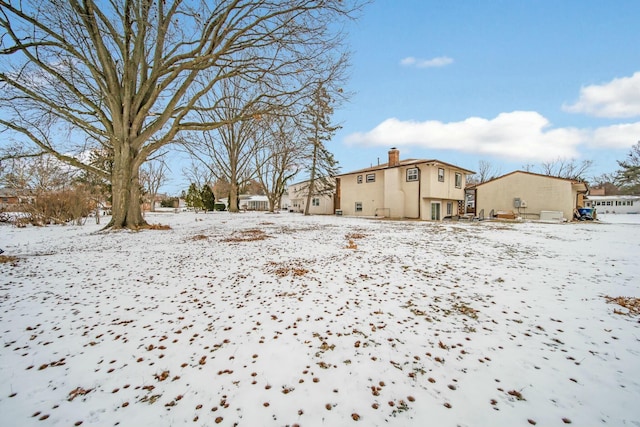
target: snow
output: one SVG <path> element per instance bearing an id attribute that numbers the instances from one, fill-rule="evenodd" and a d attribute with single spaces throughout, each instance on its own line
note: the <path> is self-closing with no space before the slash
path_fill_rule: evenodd
<path id="1" fill-rule="evenodd" d="M 0 247 L 17 260 L 0 264 L 0 426 L 213 426 L 348 426 L 523 426 L 527 425 L 640 426 L 640 325 L 638 317 L 615 313 L 625 309 L 608 303 L 603 296 L 640 297 L 638 258 L 640 242 L 640 221 L 630 218 L 563 224 L 496 222 L 418 222 L 291 214 L 182 212 L 147 214 L 148 222 L 170 225 L 171 229 L 134 232 L 101 232 L 98 225 L 13 228 L 0 225 Z"/>

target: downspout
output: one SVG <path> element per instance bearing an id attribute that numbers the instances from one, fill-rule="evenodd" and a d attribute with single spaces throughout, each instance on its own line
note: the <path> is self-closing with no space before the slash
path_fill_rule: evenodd
<path id="1" fill-rule="evenodd" d="M 421 170 L 419 165 L 417 166 L 418 172 L 418 219 L 422 221 L 421 212 Z"/>
<path id="2" fill-rule="evenodd" d="M 479 219 L 478 201 L 477 185 L 477 183 L 476 186 L 474 188 L 474 217 L 478 217 Z"/>

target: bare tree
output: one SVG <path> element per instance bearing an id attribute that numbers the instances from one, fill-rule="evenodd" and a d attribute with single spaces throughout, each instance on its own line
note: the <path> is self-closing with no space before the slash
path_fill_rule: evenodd
<path id="1" fill-rule="evenodd" d="M 24 158 L 14 158 L 12 159 L 5 159 L 2 163 L 2 173 L 0 176 L 0 185 L 13 190 L 24 191 L 32 191 L 31 179 L 32 180 L 31 174 L 32 172 L 29 161 Z"/>
<path id="2" fill-rule="evenodd" d="M 260 150 L 256 159 L 257 176 L 268 199 L 271 212 L 281 207 L 282 197 L 286 189 L 287 182 L 299 172 L 304 152 L 305 145 L 300 130 L 291 116 L 283 115 L 275 118 L 267 131 L 267 144 Z"/>
<path id="3" fill-rule="evenodd" d="M 616 174 L 603 173 L 602 175 L 592 177 L 589 181 L 590 195 L 594 189 L 598 188 L 603 190 L 605 195 L 616 195 L 620 194 L 620 191 L 616 184 Z"/>
<path id="4" fill-rule="evenodd" d="M 113 215 L 109 226 L 115 228 L 137 228 L 146 226 L 140 207 L 139 167 L 155 153 L 178 140 L 181 132 L 209 130 L 228 126 L 248 118 L 240 115 L 218 121 L 203 122 L 199 112 L 215 109 L 216 105 L 202 102 L 203 97 L 229 78 L 240 79 L 247 88 L 256 85 L 269 90 L 255 93 L 253 115 L 266 114 L 275 106 L 286 102 L 325 74 L 342 42 L 339 20 L 353 17 L 367 0 L 217 0 L 104 0 L 36 0 L 26 1 L 0 0 L 0 110 L 0 131 L 11 130 L 11 138 L 5 139 L 19 145 L 29 144 L 31 148 L 25 155 L 50 153 L 60 160 L 103 177 L 111 182 Z M 112 154 L 112 171 L 101 169 L 84 161 L 79 154 L 90 148 L 103 148 Z"/>
<path id="5" fill-rule="evenodd" d="M 584 181 L 586 180 L 586 175 L 593 165 L 593 161 L 589 160 L 585 160 L 578 162 L 574 159 L 558 159 L 554 161 L 546 162 L 541 164 L 542 173 L 545 175 L 575 180 Z"/>
<path id="6" fill-rule="evenodd" d="M 200 161 L 192 157 L 190 165 L 182 169 L 182 173 L 184 177 L 186 177 L 188 182 L 196 184 L 197 188 L 202 188 L 206 184 L 214 183 L 215 179 L 214 174 L 212 174 L 210 169 Z"/>
<path id="7" fill-rule="evenodd" d="M 168 168 L 163 158 L 159 157 L 148 161 L 143 164 L 140 171 L 140 178 L 143 189 L 149 203 L 151 212 L 155 212 L 155 200 L 160 188 L 166 181 Z"/>
<path id="8" fill-rule="evenodd" d="M 186 144 L 188 151 L 210 169 L 211 173 L 218 179 L 225 179 L 230 183 L 229 206 L 229 212 L 237 212 L 240 189 L 250 181 L 255 175 L 254 160 L 262 144 L 261 109 L 254 104 L 255 95 L 246 90 L 239 79 L 234 79 L 223 82 L 220 92 L 208 94 L 212 103 L 217 101 L 217 106 L 203 114 L 203 121 L 209 121 L 227 123 L 211 131 L 207 131 L 194 135 L 191 139 L 194 143 Z M 243 120 L 233 121 L 237 116 L 247 117 Z"/>
<path id="9" fill-rule="evenodd" d="M 476 174 L 470 176 L 467 180 L 467 182 L 477 184 L 483 183 L 490 180 L 495 178 L 502 174 L 501 168 L 497 167 L 489 161 L 481 160 L 478 162 L 478 166 Z"/>
<path id="10" fill-rule="evenodd" d="M 48 155 L 44 155 L 33 158 L 18 158 L 5 160 L 6 170 L 0 180 L 3 186 L 25 193 L 29 193 L 35 195 L 49 192 L 58 191 L 71 186 L 73 179 L 73 175 L 75 171 L 63 163 Z"/>
<path id="11" fill-rule="evenodd" d="M 213 190 L 214 194 L 221 195 L 225 197 L 229 195 L 231 190 L 230 185 L 227 179 L 223 178 L 219 179 L 217 179 L 213 184 Z"/>

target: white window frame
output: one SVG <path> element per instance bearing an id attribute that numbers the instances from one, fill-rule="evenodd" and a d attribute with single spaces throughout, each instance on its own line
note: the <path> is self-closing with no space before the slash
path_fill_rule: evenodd
<path id="1" fill-rule="evenodd" d="M 458 188 L 462 188 L 462 174 L 460 173 L 455 173 L 455 187 Z"/>
<path id="2" fill-rule="evenodd" d="M 357 175 L 357 184 L 362 184 L 363 182 L 363 176 L 360 174 L 361 175 Z"/>
<path id="3" fill-rule="evenodd" d="M 375 182 L 375 173 L 369 173 L 371 174 L 366 174 L 366 182 L 368 183 Z"/>
<path id="4" fill-rule="evenodd" d="M 445 172 L 444 168 L 438 168 L 438 181 L 440 182 L 444 182 L 445 180 Z"/>
<path id="5" fill-rule="evenodd" d="M 419 177 L 419 175 L 418 168 L 411 168 L 406 170 L 406 181 L 409 182 L 413 182 L 418 181 Z"/>
<path id="6" fill-rule="evenodd" d="M 318 198 L 313 198 L 312 201 L 312 206 L 317 207 L 321 206 L 320 205 L 320 199 Z"/>
<path id="7" fill-rule="evenodd" d="M 363 210 L 362 202 L 355 202 L 355 212 L 362 212 Z"/>

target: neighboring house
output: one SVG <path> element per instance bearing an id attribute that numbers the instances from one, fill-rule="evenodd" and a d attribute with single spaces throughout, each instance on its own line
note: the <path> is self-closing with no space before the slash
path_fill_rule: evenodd
<path id="1" fill-rule="evenodd" d="M 590 207 L 595 208 L 597 213 L 630 214 L 640 214 L 640 195 L 612 195 L 608 196 L 602 195 L 593 195 L 591 191 L 584 201 L 584 207 Z"/>
<path id="2" fill-rule="evenodd" d="M 35 198 L 32 196 L 27 196 L 19 194 L 16 190 L 11 189 L 7 188 L 0 188 L 0 211 L 15 211 L 20 209 L 20 205 L 32 202 Z"/>
<path id="3" fill-rule="evenodd" d="M 475 201 L 476 215 L 488 218 L 501 214 L 507 217 L 509 212 L 522 218 L 536 219 L 571 220 L 574 216 L 575 209 L 583 206 L 583 196 L 588 190 L 586 183 L 570 179 L 561 178 L 521 171 L 515 171 L 475 186 Z"/>
<path id="4" fill-rule="evenodd" d="M 239 203 L 239 209 L 245 211 L 268 211 L 270 205 L 267 196 L 263 195 L 238 195 Z M 229 205 L 228 198 L 221 198 L 215 203 L 223 203 L 228 211 Z"/>
<path id="5" fill-rule="evenodd" d="M 288 189 L 287 191 L 286 189 L 281 198 L 280 207 L 281 210 L 285 211 L 289 211 L 291 206 L 290 197 L 289 199 Z"/>
<path id="6" fill-rule="evenodd" d="M 270 205 L 267 196 L 263 195 L 239 195 L 240 201 L 240 209 L 250 211 L 268 211 Z"/>
<path id="7" fill-rule="evenodd" d="M 5 188 L 0 188 L 0 211 L 7 210 L 13 210 L 20 203 L 20 199 L 15 191 Z"/>
<path id="8" fill-rule="evenodd" d="M 474 172 L 439 160 L 409 159 L 400 161 L 399 150 L 392 148 L 388 153 L 388 163 L 336 176 L 336 207 L 344 215 L 356 215 L 392 218 L 410 218 L 426 220 L 440 220 L 444 218 L 460 215 L 464 212 L 465 190 L 466 175 Z"/>
<path id="9" fill-rule="evenodd" d="M 288 198 L 288 210 L 294 212 L 303 213 L 306 207 L 309 183 L 309 181 L 295 183 L 290 185 L 287 190 Z M 334 188 L 329 191 L 315 189 L 318 194 L 313 195 L 311 201 L 309 209 L 309 213 L 315 215 L 330 214 L 334 214 L 335 210 L 334 193 Z M 335 178 L 328 178 L 331 185 L 335 186 Z M 317 180 L 316 185 L 321 185 L 321 181 Z"/>

